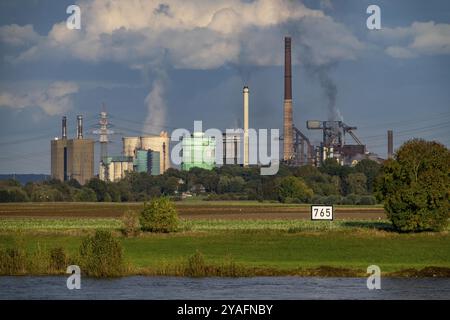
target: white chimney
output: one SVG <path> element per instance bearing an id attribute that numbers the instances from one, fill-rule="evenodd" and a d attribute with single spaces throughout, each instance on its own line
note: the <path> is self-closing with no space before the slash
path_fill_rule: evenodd
<path id="1" fill-rule="evenodd" d="M 249 91 L 248 86 L 244 86 L 243 90 L 243 94 L 244 120 L 244 159 L 243 163 L 244 167 L 249 165 L 249 146 L 248 125 L 249 123 L 248 118 L 249 98 Z"/>

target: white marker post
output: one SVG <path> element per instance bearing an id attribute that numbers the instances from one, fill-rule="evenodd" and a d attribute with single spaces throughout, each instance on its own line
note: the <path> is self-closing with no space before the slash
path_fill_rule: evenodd
<path id="1" fill-rule="evenodd" d="M 333 219 L 333 206 L 331 205 L 312 205 L 311 208 L 311 220 L 328 220 L 332 221 Z"/>
<path id="2" fill-rule="evenodd" d="M 333 206 L 331 205 L 311 205 L 311 219 L 312 221 L 319 220 L 326 220 L 330 221 L 329 225 L 329 229 L 331 229 L 332 225 L 331 221 L 333 221 Z"/>

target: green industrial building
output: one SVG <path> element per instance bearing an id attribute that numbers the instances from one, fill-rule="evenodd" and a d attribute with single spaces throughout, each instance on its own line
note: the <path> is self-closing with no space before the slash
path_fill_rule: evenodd
<path id="1" fill-rule="evenodd" d="M 160 175 L 160 152 L 155 151 L 151 150 L 136 150 L 136 157 L 134 161 L 134 171 L 139 172 L 144 172 L 148 173 L 152 175 Z"/>
<path id="2" fill-rule="evenodd" d="M 215 148 L 216 150 L 215 138 L 206 136 L 203 132 L 195 132 L 189 137 L 184 137 L 182 141 L 182 157 L 181 170 L 187 171 L 193 168 L 201 168 L 205 169 L 210 170 L 214 168 L 216 163 L 215 158 Z"/>

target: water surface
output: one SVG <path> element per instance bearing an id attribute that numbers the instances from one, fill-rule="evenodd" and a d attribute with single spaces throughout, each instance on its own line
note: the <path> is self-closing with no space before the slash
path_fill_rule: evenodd
<path id="1" fill-rule="evenodd" d="M 381 278 L 381 290 L 368 290 L 366 284 L 366 278 L 331 278 L 309 277 L 263 277 L 241 278 L 196 278 L 174 277 L 148 277 L 136 276 L 113 279 L 97 279 L 82 277 L 80 290 L 68 290 L 66 284 L 67 277 L 59 276 L 25 276 L 11 277 L 0 277 L 0 299 L 150 299 L 278 299 L 282 300 L 299 299 L 446 299 L 450 299 L 450 279 L 442 278 Z"/>

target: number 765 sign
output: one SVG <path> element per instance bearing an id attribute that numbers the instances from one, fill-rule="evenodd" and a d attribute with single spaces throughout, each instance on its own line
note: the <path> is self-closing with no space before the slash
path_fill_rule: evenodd
<path id="1" fill-rule="evenodd" d="M 311 208 L 311 220 L 333 220 L 333 206 L 331 205 L 312 205 Z"/>

